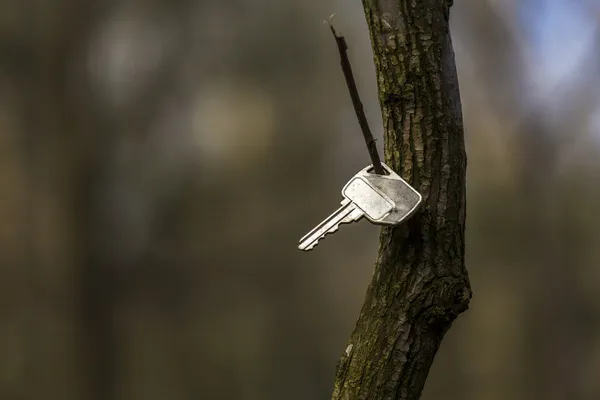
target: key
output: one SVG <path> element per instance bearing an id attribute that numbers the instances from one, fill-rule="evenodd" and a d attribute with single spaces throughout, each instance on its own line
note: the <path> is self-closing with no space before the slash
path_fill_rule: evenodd
<path id="1" fill-rule="evenodd" d="M 378 225 L 388 225 L 393 226 L 399 224 L 411 216 L 418 208 L 422 200 L 421 195 L 390 168 L 382 163 L 388 175 L 378 175 L 370 172 L 373 168 L 369 166 L 360 171 L 343 187 L 342 192 L 343 199 L 340 208 L 333 213 L 301 239 L 298 248 L 305 251 L 312 250 L 325 235 L 336 232 L 340 224 L 358 221 L 364 216 L 371 222 Z"/>
<path id="2" fill-rule="evenodd" d="M 363 217 L 363 212 L 353 203 L 348 199 L 344 199 L 341 203 L 341 207 L 339 208 L 322 222 L 302 238 L 298 247 L 301 250 L 308 251 L 313 249 L 317 244 L 319 240 L 329 233 L 333 233 L 337 231 L 340 224 L 353 222 L 358 220 Z"/>

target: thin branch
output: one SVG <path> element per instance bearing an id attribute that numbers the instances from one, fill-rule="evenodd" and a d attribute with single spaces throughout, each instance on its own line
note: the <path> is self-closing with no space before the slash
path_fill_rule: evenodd
<path id="1" fill-rule="evenodd" d="M 348 46 L 343 35 L 338 35 L 331 22 L 332 15 L 327 22 L 335 39 L 339 51 L 341 62 L 341 66 L 358 120 L 361 129 L 366 143 L 367 148 L 375 173 L 381 175 L 385 175 L 386 173 L 381 164 L 375 141 L 369 127 L 360 98 L 354 78 L 350 62 L 347 53 Z"/>

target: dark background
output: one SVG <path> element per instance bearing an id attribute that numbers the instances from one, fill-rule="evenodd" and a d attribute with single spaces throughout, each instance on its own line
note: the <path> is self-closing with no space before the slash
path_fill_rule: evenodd
<path id="1" fill-rule="evenodd" d="M 181 399 L 292 400 L 327 399 L 332 389 L 335 367 L 357 319 L 376 255 L 379 228 L 364 222 L 343 227 L 308 254 L 296 250 L 297 240 L 338 206 L 342 184 L 369 161 L 340 68 L 334 40 L 323 20 L 335 11 L 334 23 L 350 44 L 349 52 L 368 118 L 381 150 L 382 132 L 369 39 L 360 1 L 21 0 L 0 2 L 0 384 L 1 399 Z M 469 311 L 459 317 L 441 345 L 422 399 L 596 399 L 600 397 L 600 166 L 599 138 L 600 7 L 591 0 L 456 0 L 452 10 L 452 31 L 460 82 L 468 157 L 467 264 L 474 294 Z"/>

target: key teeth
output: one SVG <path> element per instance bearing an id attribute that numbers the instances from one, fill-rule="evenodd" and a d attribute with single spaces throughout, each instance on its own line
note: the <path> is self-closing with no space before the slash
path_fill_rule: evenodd
<path id="1" fill-rule="evenodd" d="M 303 251 L 310 251 L 314 249 L 314 248 L 318 243 L 320 239 L 319 239 L 315 241 L 308 246 L 304 248 L 303 248 L 300 246 L 298 246 L 299 249 Z"/>
<path id="2" fill-rule="evenodd" d="M 318 241 L 317 239 L 316 241 L 307 246 L 303 248 L 301 243 L 298 247 L 298 249 L 304 251 L 309 251 L 313 250 L 313 248 L 317 245 Z"/>
<path id="3" fill-rule="evenodd" d="M 341 224 L 351 223 L 357 221 L 363 215 L 361 211 L 354 206 L 347 198 L 342 201 L 342 206 L 315 228 L 301 239 L 298 248 L 304 251 L 310 251 L 317 245 L 319 241 L 329 234 L 337 232 Z M 321 234 L 311 242 L 309 240 L 313 237 L 316 232 Z M 324 229 L 330 222 L 334 223 L 328 230 L 324 231 Z"/>
<path id="4" fill-rule="evenodd" d="M 340 224 L 335 225 L 332 229 L 331 229 L 327 231 L 321 236 L 308 246 L 302 250 L 299 245 L 299 249 L 304 251 L 308 251 L 312 250 L 318 245 L 319 241 L 329 234 L 332 234 L 336 232 L 339 228 Z"/>
<path id="5" fill-rule="evenodd" d="M 314 247 L 318 244 L 318 240 L 317 240 L 314 242 L 305 249 L 306 251 L 310 251 L 314 249 Z"/>

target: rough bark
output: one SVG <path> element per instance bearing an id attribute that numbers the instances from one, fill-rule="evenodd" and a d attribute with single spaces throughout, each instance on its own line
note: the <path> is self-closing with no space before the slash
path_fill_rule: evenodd
<path id="1" fill-rule="evenodd" d="M 431 364 L 445 334 L 458 314 L 466 310 L 471 297 L 470 285 L 464 261 L 465 201 L 466 158 L 458 83 L 449 28 L 449 10 L 452 0 L 362 0 L 370 33 L 376 67 L 379 97 L 383 117 L 385 161 L 423 194 L 424 202 L 419 212 L 403 225 L 393 228 L 383 228 L 374 272 L 356 327 L 338 364 L 332 399 L 419 399 Z"/>

